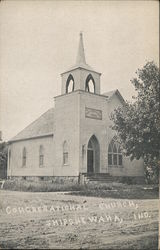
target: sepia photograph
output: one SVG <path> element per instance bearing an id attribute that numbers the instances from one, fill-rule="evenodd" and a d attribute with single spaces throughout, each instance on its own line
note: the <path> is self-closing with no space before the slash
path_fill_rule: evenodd
<path id="1" fill-rule="evenodd" d="M 153 0 L 20 0 L 0 0 L 0 7 L 0 249 L 84 249 L 133 250 L 160 250 L 160 238 L 159 225 L 160 211 L 159 188 L 160 174 L 160 91 L 159 46 L 159 0 Z"/>

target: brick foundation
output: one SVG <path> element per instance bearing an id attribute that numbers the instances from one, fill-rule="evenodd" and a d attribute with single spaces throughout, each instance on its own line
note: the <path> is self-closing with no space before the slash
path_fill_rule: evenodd
<path id="1" fill-rule="evenodd" d="M 81 175 L 79 176 L 16 176 L 8 177 L 8 179 L 15 180 L 26 180 L 36 182 L 42 181 L 46 181 L 59 184 L 75 184 L 79 183 L 81 184 L 88 183 L 89 181 L 85 176 Z M 145 180 L 143 176 L 111 176 L 112 180 L 109 182 L 117 182 L 129 184 L 144 184 L 145 182 Z M 107 179 L 106 182 L 107 184 Z"/>

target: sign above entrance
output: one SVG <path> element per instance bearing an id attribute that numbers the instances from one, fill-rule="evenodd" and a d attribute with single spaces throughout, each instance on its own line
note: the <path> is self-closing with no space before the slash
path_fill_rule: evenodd
<path id="1" fill-rule="evenodd" d="M 85 117 L 89 118 L 94 119 L 102 120 L 102 111 L 100 110 L 95 109 L 91 108 L 85 107 Z"/>

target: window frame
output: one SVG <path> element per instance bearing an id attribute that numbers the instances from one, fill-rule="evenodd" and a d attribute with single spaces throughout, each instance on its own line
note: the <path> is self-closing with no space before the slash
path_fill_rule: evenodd
<path id="1" fill-rule="evenodd" d="M 85 86 L 85 91 L 91 93 L 95 93 L 95 82 L 93 76 L 90 74 L 89 74 L 86 79 Z M 93 87 L 94 91 L 90 91 L 89 84 L 90 80 L 93 84 Z"/>
<path id="2" fill-rule="evenodd" d="M 69 165 L 69 156 L 68 149 L 68 145 L 67 141 L 64 141 L 63 146 L 63 166 Z"/>
<path id="3" fill-rule="evenodd" d="M 44 167 L 44 147 L 45 146 L 41 145 L 39 147 L 39 166 L 40 168 Z"/>
<path id="4" fill-rule="evenodd" d="M 22 156 L 22 167 L 26 167 L 27 163 L 26 165 L 27 161 L 27 152 L 26 147 L 23 147 Z"/>
<path id="5" fill-rule="evenodd" d="M 75 88 L 74 84 L 75 85 L 74 83 L 74 79 L 72 75 L 70 74 L 67 79 L 66 84 L 66 94 L 74 92 L 74 86 Z M 73 82 L 72 89 L 71 91 L 68 91 L 71 80 Z"/>
<path id="6" fill-rule="evenodd" d="M 116 141 L 114 141 L 112 140 L 109 145 L 108 148 L 108 166 L 111 167 L 123 167 L 123 156 L 120 148 L 120 144 Z M 116 148 L 116 150 L 114 153 L 114 149 Z M 122 162 L 121 163 L 121 164 L 118 163 Z M 121 161 L 120 159 L 121 156 Z"/>

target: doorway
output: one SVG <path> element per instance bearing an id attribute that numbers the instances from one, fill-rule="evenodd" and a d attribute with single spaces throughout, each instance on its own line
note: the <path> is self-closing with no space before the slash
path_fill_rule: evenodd
<path id="1" fill-rule="evenodd" d="M 100 156 L 99 144 L 97 138 L 93 135 L 90 139 L 88 143 L 87 154 L 87 173 L 99 173 L 99 164 L 100 166 L 99 162 Z"/>

